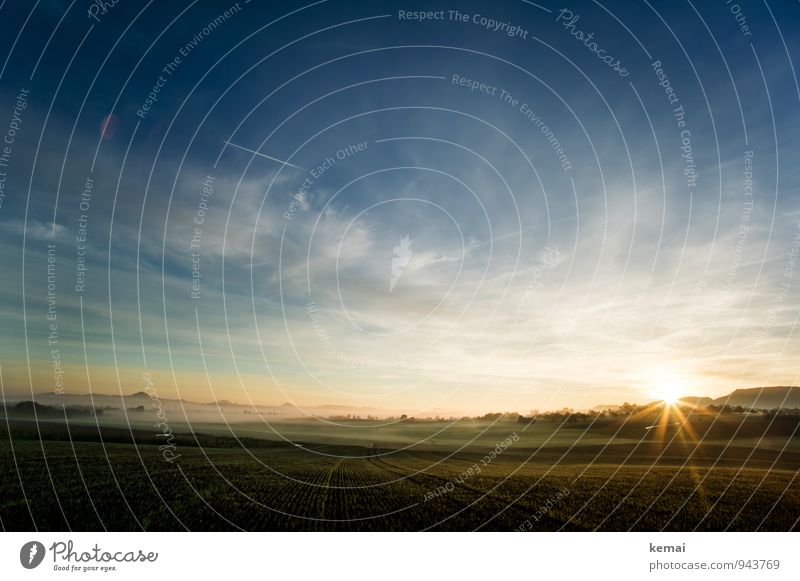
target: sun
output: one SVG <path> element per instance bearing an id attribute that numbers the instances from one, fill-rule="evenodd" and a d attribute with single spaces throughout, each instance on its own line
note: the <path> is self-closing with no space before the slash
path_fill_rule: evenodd
<path id="1" fill-rule="evenodd" d="M 657 396 L 667 404 L 674 404 L 678 399 L 684 395 L 685 387 L 684 383 L 678 379 L 673 377 L 661 379 L 657 391 Z"/>

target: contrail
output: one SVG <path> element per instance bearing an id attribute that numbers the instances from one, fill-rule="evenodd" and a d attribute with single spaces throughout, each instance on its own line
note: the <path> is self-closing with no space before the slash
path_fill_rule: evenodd
<path id="1" fill-rule="evenodd" d="M 304 168 L 298 166 L 287 161 L 281 160 L 270 156 L 247 148 L 225 140 L 224 143 L 231 146 L 251 153 L 282 164 L 287 165 L 296 169 L 303 171 L 305 171 Z"/>

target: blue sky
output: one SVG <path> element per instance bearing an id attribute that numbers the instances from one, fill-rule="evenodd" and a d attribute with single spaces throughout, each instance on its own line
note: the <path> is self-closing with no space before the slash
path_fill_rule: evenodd
<path id="1" fill-rule="evenodd" d="M 796 383 L 797 250 L 798 170 L 797 8 L 787 3 L 458 2 L 466 21 L 454 18 L 451 4 L 364 3 L 120 3 L 91 19 L 86 2 L 7 2 L 0 8 L 4 64 L 0 78 L 0 132 L 7 133 L 21 89 L 30 90 L 10 154 L 0 214 L 0 353 L 4 389 L 11 394 L 54 390 L 54 345 L 64 368 L 65 391 L 127 393 L 142 389 L 141 372 L 154 373 L 161 393 L 202 401 L 222 398 L 260 403 L 325 403 L 456 410 L 527 409 L 651 400 L 668 391 L 717 396 L 738 387 Z M 55 319 L 47 320 L 47 244 L 55 244 Z M 81 214 L 86 216 L 86 286 L 76 293 Z M 440 17 L 422 22 L 399 16 L 421 9 Z M 80 207 L 87 176 L 94 184 L 89 206 Z M 625 65 L 626 76 L 604 62 L 599 53 Z M 410 254 L 394 251 L 407 235 Z M 508 36 L 504 22 L 527 33 Z M 54 320 L 58 343 L 47 344 Z M 148 111 L 137 115 L 157 87 Z M 193 288 L 192 264 L 201 275 Z"/>

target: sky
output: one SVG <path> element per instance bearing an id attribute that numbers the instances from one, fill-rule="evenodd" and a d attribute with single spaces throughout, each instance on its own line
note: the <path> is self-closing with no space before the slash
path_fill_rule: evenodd
<path id="1" fill-rule="evenodd" d="M 798 6 L 781 2 L 425 2 L 120 2 L 102 9 L 92 1 L 0 3 L 0 147 L 0 373 L 4 395 L 50 392 L 134 393 L 152 376 L 161 397 L 260 404 L 334 404 L 408 409 L 415 416 L 442 409 L 473 413 L 647 402 L 670 394 L 720 396 L 737 388 L 797 384 L 800 226 L 798 155 Z"/>

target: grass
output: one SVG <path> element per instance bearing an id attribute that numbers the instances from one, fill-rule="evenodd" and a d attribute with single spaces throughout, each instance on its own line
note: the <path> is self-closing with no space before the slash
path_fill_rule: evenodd
<path id="1" fill-rule="evenodd" d="M 448 429 L 445 424 L 400 424 L 389 428 L 337 429 L 305 422 L 291 423 L 291 433 L 304 447 L 266 439 L 271 432 L 255 425 L 237 427 L 244 446 L 215 426 L 204 426 L 202 436 L 176 435 L 178 460 L 166 463 L 150 432 L 70 425 L 71 442 L 62 423 L 10 422 L 11 434 L 0 434 L 0 518 L 6 530 L 475 530 L 678 530 L 791 530 L 800 516 L 800 449 L 791 429 L 765 429 L 763 422 L 740 429 L 741 441 L 730 437 L 741 420 L 726 419 L 727 425 L 698 431 L 709 435 L 703 443 L 685 443 L 673 429 L 662 442 L 642 429 L 619 424 L 570 426 L 567 430 L 551 424 L 467 423 Z M 514 432 L 520 437 L 492 459 L 486 455 Z M 758 429 L 767 434 L 756 448 Z"/>

